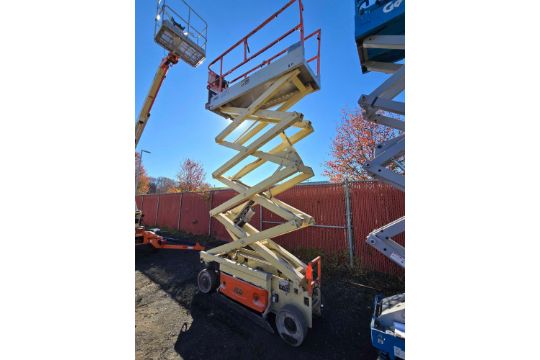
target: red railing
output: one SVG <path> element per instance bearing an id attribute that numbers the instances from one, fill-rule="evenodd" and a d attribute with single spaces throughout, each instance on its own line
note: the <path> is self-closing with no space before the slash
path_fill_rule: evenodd
<path id="1" fill-rule="evenodd" d="M 320 72 L 320 50 L 321 30 L 319 29 L 310 34 L 305 37 L 302 11 L 304 10 L 302 0 L 290 0 L 286 5 L 268 18 L 261 24 L 232 46 L 214 60 L 208 66 L 209 71 L 208 88 L 219 94 L 224 88 L 242 78 L 246 78 L 250 73 L 271 63 L 273 60 L 287 52 L 289 47 L 282 50 L 231 80 L 226 80 L 225 78 L 241 67 L 268 50 L 285 38 L 297 31 L 300 33 L 300 41 L 303 45 L 305 41 L 317 35 L 317 54 L 306 61 L 309 63 L 317 59 L 316 71 L 318 76 Z M 255 34 L 274 19 L 297 1 L 298 2 L 299 16 L 299 23 L 295 25 L 290 29 L 251 56 L 247 56 L 250 51 L 248 43 L 248 39 Z M 243 44 L 243 59 L 239 64 L 224 72 L 223 67 L 224 57 L 232 51 Z M 212 66 L 219 62 L 219 73 L 211 69 Z"/>
<path id="2" fill-rule="evenodd" d="M 317 256 L 316 258 L 311 261 L 307 264 L 306 272 L 306 276 L 308 292 L 311 296 L 315 284 L 321 285 L 321 256 Z M 313 274 L 313 270 L 316 265 L 316 278 Z"/>

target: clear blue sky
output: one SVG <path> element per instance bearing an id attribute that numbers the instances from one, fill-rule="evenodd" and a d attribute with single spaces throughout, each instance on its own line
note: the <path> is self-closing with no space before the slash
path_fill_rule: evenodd
<path id="1" fill-rule="evenodd" d="M 143 156 L 144 165 L 149 175 L 154 177 L 163 176 L 174 178 L 183 159 L 188 158 L 201 162 L 206 170 L 208 183 L 218 186 L 222 184 L 211 178 L 211 173 L 235 153 L 216 144 L 213 137 L 225 127 L 224 119 L 204 108 L 207 98 L 207 67 L 210 62 L 286 3 L 286 1 L 223 0 L 219 1 L 199 0 L 187 1 L 208 23 L 207 61 L 195 69 L 182 62 L 172 67 L 166 79 L 153 108 L 150 120 L 136 150 L 144 149 L 152 152 Z M 291 109 L 303 113 L 306 119 L 312 120 L 315 132 L 295 146 L 306 164 L 314 169 L 315 175 L 310 181 L 328 180 L 322 175 L 324 161 L 330 159 L 330 148 L 340 117 L 340 110 L 344 108 L 355 108 L 360 94 L 367 94 L 377 86 L 385 76 L 380 74 L 362 75 L 354 39 L 354 0 L 304 0 L 304 21 L 307 34 L 320 27 L 322 31 L 321 54 L 321 90 L 306 97 Z M 153 41 L 153 35 L 156 0 L 136 0 L 136 70 L 135 114 L 138 114 L 161 59 L 166 55 L 166 51 Z M 268 36 L 268 42 L 274 39 Z"/>

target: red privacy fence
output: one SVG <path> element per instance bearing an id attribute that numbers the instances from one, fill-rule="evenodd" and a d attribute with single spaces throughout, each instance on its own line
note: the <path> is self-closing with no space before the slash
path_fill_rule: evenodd
<path id="1" fill-rule="evenodd" d="M 290 250 L 305 248 L 321 249 L 328 253 L 350 253 L 357 263 L 365 269 L 379 271 L 395 275 L 403 275 L 403 270 L 374 249 L 365 242 L 366 237 L 371 231 L 405 215 L 404 193 L 380 182 L 354 182 L 346 184 L 320 183 L 298 185 L 281 194 L 277 198 L 313 216 L 317 224 L 273 239 L 278 243 Z M 209 218 L 209 211 L 237 194 L 232 190 L 213 190 L 209 192 L 141 195 L 136 197 L 137 206 L 144 212 L 144 223 L 148 226 L 164 227 L 183 231 L 198 235 L 209 235 L 222 240 L 231 240 L 223 226 L 217 220 Z M 258 208 L 250 223 L 258 229 L 266 229 L 282 222 L 281 218 L 266 210 Z M 400 244 L 404 245 L 404 234 L 395 238 Z M 350 207 L 349 226 L 347 220 L 347 201 Z"/>

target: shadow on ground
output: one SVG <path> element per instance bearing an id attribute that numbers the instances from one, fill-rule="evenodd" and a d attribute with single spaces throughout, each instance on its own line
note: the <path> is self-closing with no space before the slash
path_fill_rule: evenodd
<path id="1" fill-rule="evenodd" d="M 369 324 L 372 310 L 372 300 L 376 291 L 368 287 L 357 285 L 362 282 L 367 285 L 366 280 L 345 273 L 323 274 L 322 292 L 324 308 L 322 318 L 315 318 L 313 326 L 301 347 L 293 348 L 285 344 L 278 335 L 270 333 L 218 302 L 210 296 L 198 293 L 196 282 L 196 275 L 201 268 L 198 252 L 166 250 L 155 251 L 139 248 L 136 252 L 136 269 L 156 284 L 184 309 L 187 316 L 166 316 L 178 326 L 178 321 L 182 324 L 173 348 L 182 359 L 296 359 L 376 359 L 376 353 L 370 344 Z M 158 354 L 152 355 L 146 350 L 144 358 L 167 358 Z M 136 298 L 137 304 L 145 301 L 141 298 Z M 154 348 L 159 348 L 159 344 L 154 344 Z"/>

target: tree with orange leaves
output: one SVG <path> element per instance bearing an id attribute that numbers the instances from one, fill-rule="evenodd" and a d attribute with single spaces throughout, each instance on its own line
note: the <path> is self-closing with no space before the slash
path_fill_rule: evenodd
<path id="1" fill-rule="evenodd" d="M 138 195 L 143 194 L 147 194 L 150 188 L 150 183 L 149 178 L 143 165 L 140 158 L 140 153 L 135 152 L 135 174 L 136 188 L 137 186 L 136 193 Z"/>
<path id="2" fill-rule="evenodd" d="M 399 132 L 391 128 L 384 126 L 375 124 L 364 119 L 361 109 L 350 111 L 342 110 L 342 118 L 337 130 L 336 136 L 332 143 L 331 151 L 332 159 L 325 162 L 325 168 L 323 175 L 328 176 L 331 182 L 341 182 L 347 179 L 352 181 L 357 180 L 368 180 L 372 179 L 367 172 L 363 169 L 362 165 L 374 157 L 376 145 L 384 142 L 398 135 Z"/>

